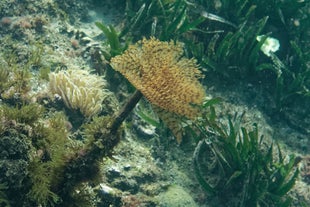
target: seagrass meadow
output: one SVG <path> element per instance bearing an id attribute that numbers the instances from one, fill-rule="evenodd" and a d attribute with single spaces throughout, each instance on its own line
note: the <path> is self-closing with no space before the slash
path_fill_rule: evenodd
<path id="1" fill-rule="evenodd" d="M 302 0 L 71 0 L 1 0 L 0 5 L 0 207 L 9 207 L 189 207 L 301 207 L 310 206 L 310 29 L 310 2 Z"/>

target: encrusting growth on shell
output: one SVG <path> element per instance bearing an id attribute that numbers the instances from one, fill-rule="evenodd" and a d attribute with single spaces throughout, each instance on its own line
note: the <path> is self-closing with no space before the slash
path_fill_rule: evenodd
<path id="1" fill-rule="evenodd" d="M 203 77 L 194 59 L 190 59 L 183 57 L 183 49 L 181 43 L 172 41 L 168 42 L 160 41 L 154 38 L 146 39 L 144 39 L 131 46 L 122 54 L 111 59 L 111 66 L 122 74 L 154 105 L 168 112 L 183 116 L 192 119 L 196 118 L 199 114 L 200 111 L 198 105 L 201 105 L 205 96 L 205 91 L 198 79 Z"/>

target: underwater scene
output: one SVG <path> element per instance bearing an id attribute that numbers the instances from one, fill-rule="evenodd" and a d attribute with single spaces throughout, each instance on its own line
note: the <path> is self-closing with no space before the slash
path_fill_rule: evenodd
<path id="1" fill-rule="evenodd" d="M 306 207 L 310 205 L 310 2 L 305 0 L 42 0 L 0 0 L 0 207 Z"/>

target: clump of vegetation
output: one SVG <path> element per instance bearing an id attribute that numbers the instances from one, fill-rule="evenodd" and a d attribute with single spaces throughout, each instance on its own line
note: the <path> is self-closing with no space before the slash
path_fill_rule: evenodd
<path id="1" fill-rule="evenodd" d="M 63 173 L 68 160 L 71 156 L 75 154 L 74 142 L 69 137 L 69 133 L 67 127 L 67 120 L 63 113 L 56 113 L 46 121 L 46 125 L 38 124 L 35 128 L 36 132 L 32 138 L 33 144 L 36 148 L 36 153 L 33 157 L 33 159 L 29 166 L 30 172 L 30 177 L 32 184 L 31 190 L 29 191 L 28 196 L 31 200 L 44 206 L 50 206 L 59 202 L 60 198 L 57 192 L 57 184 L 63 181 Z"/>
<path id="2" fill-rule="evenodd" d="M 13 107 L 12 107 L 5 105 L 1 106 L 1 114 L 3 118 L 4 116 L 6 120 L 13 120 L 17 122 L 18 123 L 23 123 L 29 125 L 33 125 L 42 115 L 45 109 L 41 106 L 37 104 L 33 103 L 32 104 L 24 105 Z"/>
<path id="3" fill-rule="evenodd" d="M 209 194 L 222 206 L 290 206 L 292 199 L 288 194 L 294 185 L 299 173 L 298 164 L 301 159 L 292 155 L 284 156 L 279 146 L 275 149 L 274 144 L 269 144 L 265 142 L 262 135 L 259 135 L 258 127 L 255 123 L 250 131 L 240 125 L 240 119 L 233 122 L 229 119 L 229 125 L 228 130 L 216 123 L 213 118 L 196 125 L 200 132 L 195 134 L 196 138 L 200 137 L 202 141 L 199 141 L 194 153 L 194 169 L 198 180 L 205 191 Z M 206 130 L 206 125 L 210 123 L 213 128 Z"/>
<path id="4" fill-rule="evenodd" d="M 153 1 L 155 0 L 149 0 L 145 1 L 128 1 L 126 5 L 126 12 L 125 25 L 121 33 L 121 36 L 126 35 L 133 37 L 134 41 L 141 39 L 142 36 L 149 37 L 154 36 L 159 39 L 163 41 L 172 40 L 181 40 L 181 38 L 185 36 L 186 33 L 193 31 L 197 29 L 196 27 L 204 21 L 204 18 L 199 15 L 190 12 L 191 7 L 189 6 L 192 4 L 184 0 L 167 1 L 161 0 Z"/>
<path id="5" fill-rule="evenodd" d="M 206 19 L 196 14 L 190 13 L 190 7 L 188 2 L 183 0 L 169 1 L 160 0 L 134 1 L 131 0 L 126 2 L 124 25 L 119 33 L 112 25 L 107 26 L 100 22 L 96 22 L 97 27 L 102 30 L 107 39 L 106 43 L 110 46 L 110 51 L 103 51 L 106 60 L 110 60 L 114 56 L 122 54 L 128 47 L 131 42 L 135 42 L 139 40 L 143 37 L 149 38 L 154 37 L 162 41 L 181 40 L 186 37 L 189 32 L 197 30 L 197 26 L 203 22 Z"/>
<path id="6" fill-rule="evenodd" d="M 129 43 L 129 40 L 128 40 L 123 43 L 122 41 L 122 37 L 116 30 L 112 25 L 107 26 L 102 23 L 98 22 L 95 22 L 96 26 L 101 30 L 107 39 L 108 40 L 104 43 L 108 44 L 109 50 L 107 51 L 102 51 L 105 58 L 105 59 L 109 61 L 114 56 L 122 54 L 128 47 Z"/>
<path id="7" fill-rule="evenodd" d="M 201 59 L 203 64 L 212 71 L 219 74 L 219 73 L 230 81 L 235 81 L 236 79 L 252 77 L 255 72 L 255 67 L 262 67 L 258 61 L 260 49 L 263 44 L 264 40 L 259 43 L 256 39 L 257 36 L 260 35 L 268 20 L 268 18 L 264 18 L 255 23 L 257 25 L 249 25 L 245 24 L 236 31 L 231 31 L 226 34 L 220 42 L 218 39 L 220 37 L 213 39 L 209 41 L 207 57 L 202 57 L 198 58 Z M 210 48 L 216 45 L 216 48 Z"/>

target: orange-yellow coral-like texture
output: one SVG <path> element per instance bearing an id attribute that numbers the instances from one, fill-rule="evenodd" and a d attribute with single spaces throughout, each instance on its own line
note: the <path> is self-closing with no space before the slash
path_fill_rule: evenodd
<path id="1" fill-rule="evenodd" d="M 181 43 L 172 41 L 168 42 L 160 41 L 154 38 L 149 39 L 144 39 L 131 46 L 122 54 L 111 59 L 111 66 L 122 74 L 153 104 L 170 112 L 192 119 L 198 116 L 199 112 L 197 105 L 202 104 L 205 94 L 204 88 L 200 83 L 198 79 L 202 77 L 202 75 L 195 60 L 183 57 L 183 49 Z"/>

